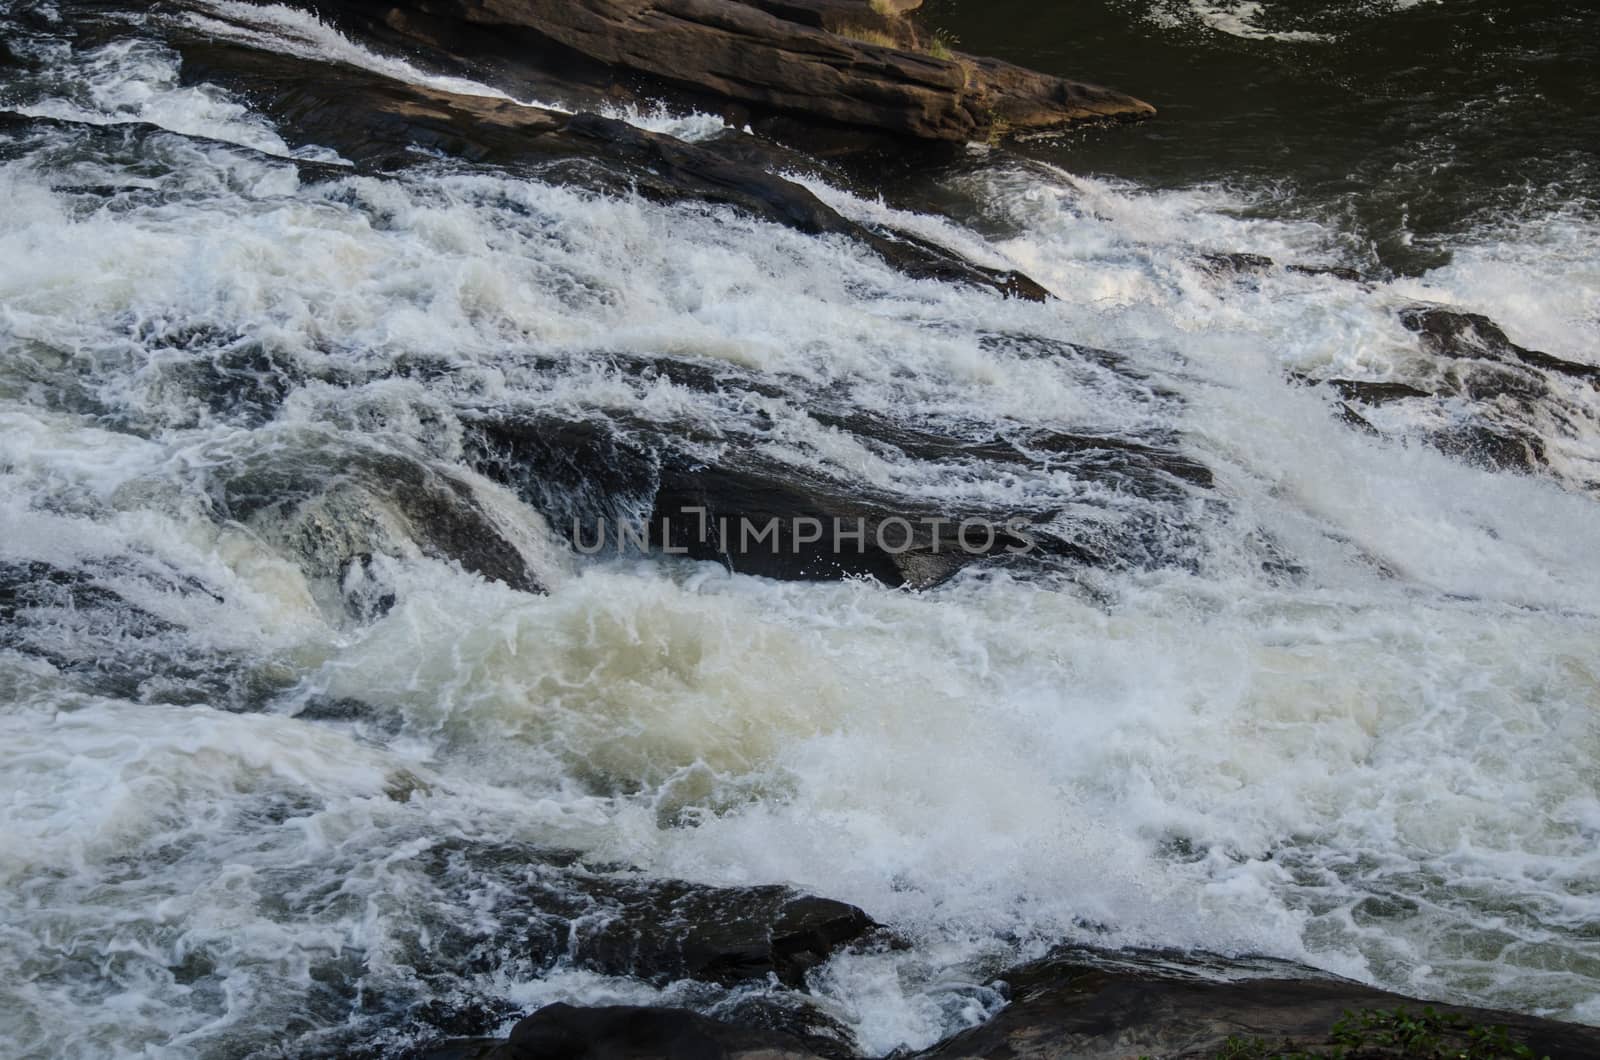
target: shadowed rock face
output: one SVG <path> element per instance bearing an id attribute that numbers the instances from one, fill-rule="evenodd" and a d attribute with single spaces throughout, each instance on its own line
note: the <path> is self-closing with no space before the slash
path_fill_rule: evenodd
<path id="1" fill-rule="evenodd" d="M 726 0 L 414 0 L 401 4 L 380 4 L 367 0 L 320 0 L 321 12 L 457 56 L 478 54 L 485 33 L 500 37 L 503 62 L 548 70 L 552 63 L 588 69 L 587 81 L 602 80 L 597 71 L 641 79 L 657 89 L 673 89 L 751 109 L 907 137 L 952 142 L 987 139 L 1006 132 L 1045 131 L 1088 120 L 1140 118 L 1154 114 L 1152 106 L 1115 91 L 1045 75 L 989 59 L 921 50 L 914 31 L 902 30 L 899 18 L 879 14 L 864 0 L 787 0 L 749 4 Z"/>
<path id="2" fill-rule="evenodd" d="M 813 1060 L 818 1056 L 802 1039 L 778 1031 L 738 1028 L 683 1009 L 612 1006 L 590 1008 L 555 1003 L 518 1023 L 507 1042 L 483 1039 L 445 1043 L 415 1054 L 415 1060 L 688 1060 Z"/>
<path id="3" fill-rule="evenodd" d="M 1057 513 L 942 504 L 815 474 L 765 454 L 758 435 L 706 440 L 640 421 L 614 424 L 497 414 L 469 418 L 468 452 L 478 470 L 516 492 L 584 551 L 616 551 L 618 521 L 636 525 L 651 549 L 721 563 L 738 572 L 789 580 L 870 577 L 890 586 L 929 587 L 973 563 L 1026 563 L 1062 567 L 1173 564 L 1181 560 L 1166 532 L 1180 525 L 1188 502 L 1212 486 L 1211 470 L 1166 446 L 1125 439 L 1021 428 L 976 439 L 912 430 L 863 413 L 835 414 L 815 408 L 811 417 L 901 461 L 967 469 L 977 477 L 1060 469 L 1157 506 L 1171 525 L 1143 525 L 1136 520 L 1099 527 L 1056 524 Z M 761 387 L 761 381 L 730 374 L 704 382 L 717 389 Z M 596 528 L 604 522 L 611 536 L 603 542 Z M 650 370 L 680 368 L 663 359 Z"/>
<path id="4" fill-rule="evenodd" d="M 310 578 L 337 581 L 345 592 L 345 605 L 359 614 L 387 610 L 382 585 L 371 586 L 370 561 L 375 554 L 402 555 L 414 552 L 459 564 L 464 569 L 525 592 L 543 591 L 521 552 L 464 478 L 450 469 L 375 449 L 365 450 L 312 441 L 290 459 L 270 451 L 245 455 L 217 477 L 211 491 L 220 516 L 242 522 L 295 558 Z"/>
<path id="5" fill-rule="evenodd" d="M 1122 1060 L 1140 1056 L 1209 1060 L 1225 1053 L 1230 1038 L 1246 1042 L 1244 1055 L 1265 1057 L 1306 1052 L 1377 1060 L 1456 1055 L 1488 1031 L 1504 1046 L 1499 1053 L 1480 1045 L 1476 1056 L 1509 1055 L 1520 1045 L 1549 1060 L 1583 1060 L 1600 1054 L 1600 1029 L 1481 1009 L 1434 1005 L 1426 1015 L 1422 1003 L 1282 961 L 1146 951 L 1103 951 L 1069 948 L 1047 959 L 1012 969 L 1003 978 L 1014 1000 L 992 1020 L 916 1055 L 941 1060 Z M 479 1039 L 441 1043 L 415 1055 L 430 1060 L 500 1060 L 645 1057 L 719 1060 L 738 1057 L 805 1058 L 817 1056 L 823 1040 L 714 1021 L 684 1010 L 554 1005 L 539 1010 L 516 1026 L 509 1040 Z M 1428 1020 L 1440 1050 L 1424 1053 L 1398 1046 L 1388 1034 L 1384 1015 L 1400 1009 Z"/>
<path id="6" fill-rule="evenodd" d="M 1575 488 L 1592 491 L 1600 487 L 1593 477 L 1574 474 L 1556 458 L 1565 439 L 1581 436 L 1578 423 L 1600 421 L 1600 366 L 1572 361 L 1517 345 L 1489 317 L 1442 306 L 1418 305 L 1400 310 L 1400 324 L 1417 335 L 1423 362 L 1408 369 L 1406 379 L 1370 380 L 1295 376 L 1299 382 L 1328 385 L 1339 395 L 1338 414 L 1348 425 L 1377 437 L 1404 432 L 1460 459 L 1492 470 L 1554 475 Z M 1403 432 L 1384 421 L 1384 411 L 1397 406 L 1406 418 Z M 1593 459 L 1580 451 L 1579 460 Z"/>
<path id="7" fill-rule="evenodd" d="M 1522 363 L 1564 376 L 1600 383 L 1600 367 L 1572 362 L 1511 343 L 1502 329 L 1485 316 L 1440 307 L 1418 306 L 1401 311 L 1401 322 L 1410 330 L 1420 334 L 1425 349 L 1440 356 L 1452 358 L 1480 359 L 1505 363 Z"/>
<path id="8" fill-rule="evenodd" d="M 1348 981 L 1327 979 L 1289 962 L 1250 961 L 1177 954 L 1072 951 L 1014 970 L 1005 977 L 1015 991 L 1015 1002 L 987 1024 L 954 1037 L 924 1055 L 941 1058 L 1005 1058 L 1011 1060 L 1108 1060 L 1144 1055 L 1177 1058 L 1215 1057 L 1232 1037 L 1263 1042 L 1263 1056 L 1334 1048 L 1333 1029 L 1350 1012 L 1359 1026 L 1362 1013 L 1406 1007 L 1420 1013 L 1423 1003 Z M 1504 1026 L 1510 1041 L 1525 1043 L 1536 1057 L 1572 1060 L 1600 1055 L 1600 1030 L 1494 1011 L 1435 1005 L 1441 1027 L 1457 1026 L 1464 1043 L 1468 1027 Z M 1385 1047 L 1380 1032 L 1368 1032 L 1364 1044 L 1347 1050 L 1348 1056 L 1383 1058 L 1419 1055 Z M 1248 968 L 1261 977 L 1231 982 L 1215 981 L 1219 972 L 1236 974 Z"/>
<path id="9" fill-rule="evenodd" d="M 587 868 L 570 853 L 507 844 L 487 845 L 450 841 L 418 858 L 417 867 L 429 878 L 490 895 L 499 926 L 486 935 L 470 924 L 439 925 L 435 949 L 474 960 L 514 941 L 533 969 L 546 970 L 560 964 L 662 984 L 681 979 L 728 985 L 773 978 L 790 987 L 803 987 L 806 973 L 841 948 L 879 930 L 862 910 L 841 902 L 802 894 L 784 886 L 718 887 L 648 877 L 607 866 Z"/>

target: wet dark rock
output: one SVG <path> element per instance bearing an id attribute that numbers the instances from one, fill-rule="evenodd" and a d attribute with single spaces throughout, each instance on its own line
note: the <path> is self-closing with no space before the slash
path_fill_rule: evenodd
<path id="1" fill-rule="evenodd" d="M 822 477 L 749 451 L 730 447 L 718 463 L 685 460 L 664 462 L 652 520 L 663 539 L 697 559 L 719 559 L 737 571 L 781 578 L 830 578 L 870 576 L 887 585 L 935 586 L 966 566 L 983 561 L 1064 560 L 1075 565 L 1105 566 L 1144 558 L 1133 542 L 1139 528 L 1124 527 L 1131 535 L 1096 541 L 1094 534 L 1050 529 L 1055 512 L 1006 510 L 978 505 L 933 505 L 911 496 L 884 493 Z M 1177 501 L 1188 486 L 1210 487 L 1210 470 L 1176 453 L 1124 439 L 1038 430 L 976 438 L 958 438 L 892 424 L 859 412 L 838 416 L 814 409 L 817 420 L 848 431 L 891 457 L 967 468 L 974 477 L 1001 474 L 1013 468 L 1041 471 L 1063 468 L 1084 479 L 1151 500 Z M 765 544 L 756 538 L 769 523 L 777 528 L 775 541 Z M 698 533 L 702 526 L 712 529 L 708 539 Z"/>
<path id="2" fill-rule="evenodd" d="M 1241 252 L 1213 253 L 1202 254 L 1199 259 L 1203 267 L 1214 273 L 1250 273 L 1266 271 L 1276 267 L 1276 261 L 1270 256 Z"/>
<path id="3" fill-rule="evenodd" d="M 546 179 L 595 184 L 614 193 L 637 193 L 660 202 L 699 201 L 730 206 L 752 216 L 814 235 L 843 235 L 867 245 L 893 267 L 912 277 L 988 288 L 1009 297 L 1042 301 L 1050 296 L 1041 285 L 1020 273 L 977 265 L 928 240 L 895 230 L 850 222 L 801 185 L 768 171 L 785 167 L 788 155 L 761 163 L 733 160 L 725 154 L 591 113 L 566 114 L 491 98 L 454 94 L 386 79 L 356 69 L 332 67 L 207 41 L 184 46 L 188 74 L 232 85 L 248 94 L 299 139 L 333 147 L 361 165 L 393 170 L 415 166 L 418 145 L 471 161 L 535 167 Z M 746 150 L 758 157 L 772 154 L 745 138 Z"/>
<path id="4" fill-rule="evenodd" d="M 1265 273 L 1278 268 L 1280 264 L 1270 256 L 1244 252 L 1206 253 L 1199 256 L 1200 267 L 1217 276 L 1236 275 L 1240 276 Z M 1328 276 L 1349 282 L 1360 282 L 1362 277 L 1358 270 L 1342 266 L 1291 264 L 1282 266 L 1288 271 L 1302 275 Z"/>
<path id="5" fill-rule="evenodd" d="M 394 708 L 349 697 L 330 697 L 312 694 L 291 715 L 302 721 L 346 725 L 353 727 L 360 737 L 377 740 L 390 739 L 400 734 L 404 727 L 404 716 Z"/>
<path id="6" fill-rule="evenodd" d="M 306 381 L 306 374 L 289 358 L 274 354 L 253 343 L 230 344 L 216 350 L 184 350 L 181 357 L 170 356 L 155 367 L 157 388 L 174 390 L 179 398 L 170 405 L 195 416 L 200 408 L 206 410 L 214 417 L 245 426 L 258 426 L 273 418 L 287 396 Z M 166 426 L 186 426 L 190 424 L 168 419 Z M 147 348 L 163 352 L 162 346 L 152 342 Z"/>
<path id="7" fill-rule="evenodd" d="M 169 632 L 182 627 L 128 604 L 121 594 L 101 584 L 89 570 L 67 570 L 41 561 L 0 562 L 0 623 L 8 627 L 22 619 L 31 611 L 54 609 L 76 612 L 91 612 L 109 608 L 122 608 L 129 632 L 134 635 Z"/>
<path id="8" fill-rule="evenodd" d="M 1502 329 L 1486 316 L 1438 307 L 1418 306 L 1401 310 L 1400 319 L 1407 328 L 1419 334 L 1425 350 L 1441 357 L 1477 359 L 1525 364 L 1539 369 L 1600 384 L 1600 367 L 1572 362 L 1511 343 Z"/>
<path id="9" fill-rule="evenodd" d="M 216 603 L 220 598 L 202 583 L 154 564 L 94 560 L 70 569 L 38 560 L 0 561 L 0 646 L 44 659 L 94 693 L 133 700 L 178 703 L 206 703 L 225 709 L 254 709 L 282 687 L 287 678 L 268 663 L 254 665 L 227 652 L 196 650 L 184 624 L 161 616 L 129 598 L 148 594 Z"/>
<path id="10" fill-rule="evenodd" d="M 1056 431 L 1039 431 L 1022 437 L 1019 443 L 1026 451 L 1074 457 L 1074 470 L 1094 468 L 1099 478 L 1120 476 L 1130 483 L 1141 481 L 1149 483 L 1153 492 L 1166 485 L 1161 476 L 1206 489 L 1214 487 L 1214 476 L 1211 469 L 1174 449 L 1114 436 L 1080 434 Z"/>
<path id="11" fill-rule="evenodd" d="M 1117 92 L 1041 74 L 990 59 L 917 50 L 917 31 L 895 19 L 885 20 L 864 0 L 851 4 L 847 15 L 838 0 L 788 0 L 784 3 L 742 3 L 726 0 L 438 0 L 429 3 L 381 4 L 373 0 L 319 0 L 319 11 L 368 31 L 377 30 L 448 56 L 478 55 L 485 35 L 498 36 L 501 71 L 561 69 L 590 86 L 616 80 L 697 103 L 712 98 L 759 115 L 774 114 L 899 136 L 951 142 L 985 140 L 1002 133 L 1058 129 L 1077 122 L 1149 117 L 1153 107 Z"/>
<path id="12" fill-rule="evenodd" d="M 815 1055 L 802 1040 L 773 1030 L 758 1031 L 725 1024 L 684 1009 L 617 1006 L 586 1008 L 557 1004 L 544 1007 L 515 1026 L 507 1042 L 483 1056 L 483 1060 L 713 1060 L 811 1060 Z"/>
<path id="13" fill-rule="evenodd" d="M 680 1008 L 655 1008 L 631 1006 L 583 1007 L 559 1004 L 544 1007 L 516 1025 L 509 1039 L 465 1038 L 437 1042 L 406 1053 L 403 1060 L 503 1060 L 572 1058 L 708 1060 L 743 1057 L 766 1060 L 845 1060 L 857 1056 L 843 1027 L 812 1009 L 806 1010 L 761 998 L 749 998 L 730 1010 L 707 1015 Z"/>
<path id="14" fill-rule="evenodd" d="M 777 993 L 737 993 L 702 1013 L 718 1021 L 756 1032 L 775 1032 L 801 1042 L 810 1051 L 825 1060 L 854 1060 L 858 1055 L 853 1034 L 844 1024 L 826 1013 L 806 995 L 792 992 Z"/>
<path id="15" fill-rule="evenodd" d="M 970 562 L 1032 547 L 1025 525 L 997 526 L 994 535 L 974 527 L 966 547 L 957 539 L 964 519 L 1002 524 L 1009 516 L 995 511 L 952 515 L 948 510 L 900 497 L 881 497 L 753 455 L 730 453 L 727 464 L 703 464 L 688 458 L 666 464 L 651 516 L 652 538 L 664 548 L 680 549 L 689 558 L 724 562 L 737 572 L 790 580 L 825 580 L 868 576 L 890 586 L 928 587 L 940 583 Z"/>
<path id="16" fill-rule="evenodd" d="M 1425 398 L 1433 396 L 1429 391 L 1408 384 L 1391 381 L 1365 381 L 1341 379 L 1328 379 L 1323 382 L 1335 389 L 1347 400 L 1367 405 L 1381 405 L 1410 398 Z"/>
<path id="17" fill-rule="evenodd" d="M 1347 402 L 1339 402 L 1340 418 L 1345 424 L 1371 436 L 1381 437 L 1382 433 L 1375 426 Z"/>
<path id="18" fill-rule="evenodd" d="M 1364 278 L 1359 270 L 1344 266 L 1310 266 L 1293 264 L 1287 266 L 1288 271 L 1304 275 L 1327 276 L 1347 282 L 1356 283 L 1362 282 Z"/>
<path id="19" fill-rule="evenodd" d="M 861 938 L 877 927 L 861 910 L 835 901 L 798 894 L 784 887 L 713 888 L 673 881 L 597 878 L 587 882 L 587 902 L 608 907 L 610 920 L 573 931 L 570 953 L 577 963 L 614 975 L 630 975 L 659 982 L 688 978 L 728 985 L 774 976 L 788 987 L 802 987 L 806 972 L 845 944 Z"/>
<path id="20" fill-rule="evenodd" d="M 1419 336 L 1421 350 L 1432 359 L 1408 381 L 1292 378 L 1310 384 L 1325 384 L 1340 394 L 1339 415 L 1349 426 L 1376 436 L 1393 432 L 1394 418 L 1363 411 L 1391 407 L 1400 409 L 1415 438 L 1462 460 L 1495 471 L 1566 476 L 1553 466 L 1552 451 L 1563 447 L 1563 439 L 1580 437 L 1580 423 L 1600 420 L 1595 391 L 1600 389 L 1600 367 L 1571 362 L 1516 345 L 1487 317 L 1443 307 L 1422 305 L 1401 310 L 1400 321 Z M 1594 484 L 1577 479 L 1568 485 L 1591 490 Z"/>
<path id="21" fill-rule="evenodd" d="M 328 439 L 303 438 L 291 449 L 274 446 L 219 469 L 212 491 L 219 516 L 245 522 L 299 560 L 309 576 L 339 586 L 353 615 L 369 617 L 387 611 L 386 588 L 372 580 L 372 556 L 380 553 L 403 559 L 412 548 L 431 557 L 457 562 L 464 569 L 523 591 L 540 592 L 538 581 L 523 556 L 459 472 L 398 452 L 337 443 Z"/>
<path id="22" fill-rule="evenodd" d="M 636 531 L 646 548 L 693 559 L 722 562 L 738 572 L 790 580 L 826 580 L 869 576 L 889 585 L 931 586 L 976 557 L 959 549 L 951 527 L 941 543 L 922 520 L 948 518 L 941 510 L 893 498 L 873 497 L 854 487 L 822 478 L 739 447 L 728 447 L 720 460 L 708 461 L 662 430 L 636 426 L 631 432 L 595 421 L 571 422 L 538 419 L 473 425 L 479 469 L 518 490 L 583 552 L 617 552 L 625 527 Z M 990 554 L 1027 544 L 1021 537 L 995 538 Z M 837 527 L 842 546 L 834 547 Z"/>
<path id="23" fill-rule="evenodd" d="M 652 551 L 723 563 L 737 572 L 794 581 L 869 577 L 891 586 L 929 587 L 978 562 L 1053 562 L 1096 566 L 1169 562 L 1162 527 L 1124 518 L 1111 529 L 1055 524 L 1056 513 L 931 503 L 915 496 L 878 490 L 785 462 L 760 450 L 760 435 L 707 438 L 676 434 L 664 425 L 598 419 L 576 422 L 540 417 L 469 417 L 469 450 L 478 469 L 518 492 L 584 553 L 617 552 L 620 522 L 636 530 Z M 1065 471 L 1129 497 L 1180 509 L 1193 490 L 1211 487 L 1211 471 L 1173 448 L 1122 438 L 1023 428 L 964 438 L 899 424 L 857 410 L 834 412 L 818 404 L 808 414 L 823 425 L 848 433 L 891 460 L 939 464 L 972 476 Z"/>
<path id="24" fill-rule="evenodd" d="M 505 416 L 484 414 L 465 416 L 467 458 L 479 472 L 515 491 L 524 501 L 545 515 L 552 528 L 572 542 L 596 540 L 598 526 L 606 525 L 614 541 L 619 526 L 645 526 L 660 482 L 660 442 L 650 436 L 633 437 L 603 419 L 571 420 L 545 416 Z"/>
<path id="25" fill-rule="evenodd" d="M 1139 1056 L 1210 1060 L 1221 1055 L 1340 1055 L 1369 1060 L 1399 1060 L 1412 1055 L 1386 1033 L 1398 1011 L 1429 1022 L 1443 1054 L 1475 1043 L 1501 1042 L 1508 1057 L 1519 1047 L 1550 1060 L 1586 1060 L 1600 1052 L 1600 1028 L 1560 1023 L 1512 1013 L 1422 1002 L 1270 958 L 1233 958 L 1174 951 L 1106 951 L 1070 946 L 1043 960 L 1012 969 L 993 988 L 1012 1001 L 991 1020 L 916 1056 L 968 1060 L 1119 1060 Z M 413 1054 L 419 1060 L 520 1060 L 524 1057 L 792 1057 L 835 1056 L 830 1038 L 788 1033 L 779 1027 L 736 1026 L 682 1009 L 615 1007 L 581 1008 L 563 1004 L 544 1007 L 519 1023 L 505 1042 L 483 1039 L 442 1042 Z"/>
<path id="26" fill-rule="evenodd" d="M 877 927 L 861 910 L 840 902 L 805 895 L 782 886 L 715 887 L 584 866 L 575 859 L 520 847 L 445 844 L 427 853 L 421 865 L 434 878 L 473 882 L 475 892 L 497 895 L 497 935 L 467 946 L 505 947 L 507 925 L 521 938 L 517 944 L 535 970 L 566 964 L 610 975 L 629 976 L 660 984 L 683 979 L 728 985 L 774 978 L 791 987 L 803 987 L 806 973 L 845 945 L 868 937 Z"/>
<path id="27" fill-rule="evenodd" d="M 656 179 L 639 185 L 643 191 L 666 184 L 657 196 L 672 201 L 686 197 L 734 206 L 750 214 L 813 235 L 835 234 L 849 236 L 867 244 L 894 267 L 912 277 L 988 287 L 1007 296 L 1042 302 L 1050 296 L 1043 286 L 1016 271 L 992 269 L 972 263 L 928 240 L 904 232 L 867 227 L 845 219 L 802 186 L 746 164 L 727 160 L 715 152 L 633 127 L 627 123 L 590 114 L 579 114 L 567 119 L 561 131 L 567 136 L 591 141 L 593 154 L 612 160 L 620 160 Z"/>
<path id="28" fill-rule="evenodd" d="M 128 322 L 128 337 L 148 354 L 149 366 L 140 379 L 148 394 L 136 419 L 119 409 L 124 424 L 146 431 L 191 427 L 208 420 L 255 428 L 273 419 L 291 393 L 313 382 L 342 388 L 365 381 L 365 372 L 338 365 L 334 358 L 314 358 L 312 364 L 295 353 L 272 347 L 231 327 L 220 327 L 204 321 L 139 318 Z"/>
<path id="29" fill-rule="evenodd" d="M 1548 465 L 1548 459 L 1544 441 L 1534 433 L 1501 426 L 1492 427 L 1481 424 L 1461 424 L 1432 433 L 1430 440 L 1438 449 L 1490 470 L 1535 473 Z"/>
<path id="30" fill-rule="evenodd" d="M 829 1060 L 857 1055 L 853 1037 L 806 992 L 808 972 L 842 950 L 891 944 L 893 940 L 858 908 L 779 886 L 718 887 L 650 877 L 624 866 L 591 862 L 575 850 L 458 837 L 435 839 L 428 849 L 389 863 L 412 898 L 413 915 L 390 936 L 388 969 L 356 967 L 341 981 L 347 998 L 316 1047 L 293 1055 L 383 1060 L 476 1056 L 502 1046 L 504 1029 L 527 1011 L 485 983 L 531 981 L 570 968 L 672 986 L 674 996 L 727 1032 L 799 1041 Z M 399 770 L 390 780 L 385 794 L 401 802 L 426 787 L 416 777 Z M 460 915 L 466 901 L 474 915 Z"/>
<path id="31" fill-rule="evenodd" d="M 1116 953 L 1071 949 L 1007 974 L 1016 1000 L 989 1023 L 959 1035 L 924 1054 L 929 1057 L 990 1058 L 1016 1060 L 1110 1060 L 1142 1055 L 1176 1058 L 1210 1058 L 1222 1054 L 1230 1037 L 1260 1047 L 1249 1055 L 1274 1056 L 1306 1050 L 1332 1051 L 1332 1029 L 1350 1012 L 1359 1026 L 1362 1013 L 1403 1007 L 1420 1014 L 1424 1003 L 1349 981 L 1333 979 L 1287 962 L 1229 959 L 1174 953 Z M 1511 1041 L 1525 1043 L 1535 1056 L 1572 1060 L 1600 1055 L 1600 1030 L 1503 1012 L 1435 1005 L 1441 1024 L 1459 1017 L 1462 1046 L 1469 1026 L 1504 1026 Z M 1381 1045 L 1373 1035 L 1367 1047 L 1351 1047 L 1346 1054 L 1377 1059 L 1406 1055 Z"/>

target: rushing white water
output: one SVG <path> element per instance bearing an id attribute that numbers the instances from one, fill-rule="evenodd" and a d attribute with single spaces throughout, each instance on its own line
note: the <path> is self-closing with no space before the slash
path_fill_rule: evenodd
<path id="1" fill-rule="evenodd" d="M 1305 264 L 1361 260 L 1333 226 L 1243 218 L 1243 192 L 1154 192 L 1038 169 L 991 165 L 964 180 L 987 212 L 969 228 L 936 218 L 894 218 L 983 262 L 1021 267 L 1060 296 L 1045 306 L 902 276 L 850 241 L 807 237 L 714 208 L 657 205 L 461 168 L 311 182 L 287 158 L 319 158 L 215 87 L 181 85 L 173 53 L 118 42 L 61 57 L 60 81 L 12 110 L 97 124 L 139 121 L 210 140 L 62 126 L 16 135 L 0 171 L 0 563 L 85 572 L 120 603 L 40 608 L 1 658 L 0 1035 L 24 1056 L 228 1056 L 353 1020 L 352 990 L 427 993 L 416 966 L 434 925 L 481 907 L 419 867 L 421 854 L 445 840 L 527 843 L 713 884 L 784 882 L 857 904 L 916 943 L 910 951 L 839 957 L 814 987 L 870 1055 L 928 1043 L 993 1011 L 992 970 L 1066 938 L 1276 954 L 1402 989 L 1600 1022 L 1600 796 L 1599 521 L 1581 482 L 1600 453 L 1593 421 L 1552 442 L 1557 478 L 1489 473 L 1418 444 L 1373 440 L 1340 424 L 1327 396 L 1284 373 L 1400 378 L 1422 355 L 1394 311 L 1421 298 L 1491 312 L 1519 342 L 1583 360 L 1599 335 L 1594 222 L 1572 214 L 1475 234 L 1445 270 L 1374 285 L 1277 270 L 1241 281 L 1205 268 L 1199 251 L 1247 251 Z M 1216 492 L 1153 514 L 1191 563 L 1066 579 L 975 573 L 923 594 L 858 583 L 775 583 L 686 562 L 579 561 L 516 496 L 464 470 L 461 408 L 531 410 L 726 429 L 763 416 L 768 456 L 855 482 L 947 502 L 1082 507 L 1109 521 L 1138 519 L 1148 505 L 1047 470 L 990 479 L 870 448 L 807 415 L 804 395 L 830 387 L 867 411 L 910 422 L 1017 423 L 1138 435 L 1166 428 L 1218 474 Z M 472 574 L 414 542 L 404 506 L 358 475 L 356 500 L 394 607 L 353 616 L 306 541 L 317 517 L 268 509 L 219 519 L 221 499 L 328 464 L 359 468 L 388 454 L 455 476 L 549 592 L 534 596 Z M 556 999 L 708 1001 L 688 985 L 657 989 L 571 970 L 536 979 L 512 967 L 459 977 L 462 991 L 525 1005 Z M 718 396 L 617 372 L 595 354 L 668 355 L 773 374 L 797 397 Z M 244 352 L 294 369 L 279 404 L 209 404 L 206 388 Z M 998 334 L 1119 350 L 1147 382 L 988 340 Z M 816 185 L 845 214 L 882 221 L 889 208 Z M 356 699 L 371 709 L 344 721 L 297 717 L 312 705 Z M 1263 571 L 1263 540 L 1300 572 Z M 419 360 L 445 367 L 427 382 L 401 369 Z"/>
<path id="2" fill-rule="evenodd" d="M 1281 22 L 1286 14 L 1292 19 L 1305 14 L 1303 10 L 1285 10 L 1277 4 L 1264 5 L 1256 0 L 1157 0 L 1144 13 L 1145 20 L 1165 28 L 1199 26 L 1211 32 L 1245 40 L 1299 44 L 1325 44 L 1337 39 L 1333 34 L 1303 30 L 1264 28 L 1263 22 L 1270 26 L 1275 18 Z M 1401 11 L 1424 4 L 1439 3 L 1443 0 L 1368 0 L 1365 6 L 1369 15 Z"/>

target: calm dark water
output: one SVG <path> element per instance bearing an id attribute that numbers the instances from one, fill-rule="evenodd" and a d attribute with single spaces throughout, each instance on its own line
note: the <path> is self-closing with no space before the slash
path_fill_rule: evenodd
<path id="1" fill-rule="evenodd" d="M 1076 172 L 1120 176 L 1160 188 L 1218 181 L 1281 190 L 1271 209 L 1335 217 L 1368 240 L 1378 261 L 1406 273 L 1439 263 L 1447 237 L 1512 215 L 1559 206 L 1585 208 L 1600 195 L 1600 6 L 1567 0 L 1434 0 L 1234 3 L 1230 0 L 1086 0 L 1068 4 L 1013 0 L 929 0 L 926 20 L 959 38 L 960 48 L 1123 89 L 1160 107 L 1159 120 L 1137 128 L 1091 130 L 1026 149 Z"/>

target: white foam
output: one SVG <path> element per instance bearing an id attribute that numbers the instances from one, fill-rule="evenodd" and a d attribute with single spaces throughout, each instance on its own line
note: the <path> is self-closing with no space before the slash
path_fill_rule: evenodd
<path id="1" fill-rule="evenodd" d="M 7 105 L 14 113 L 101 125 L 144 121 L 180 134 L 205 137 L 240 144 L 268 154 L 335 162 L 338 156 L 321 148 L 292 152 L 268 123 L 213 85 L 184 86 L 179 83 L 177 56 L 161 44 L 131 37 L 70 58 L 58 74 L 71 84 L 70 94 Z"/>
<path id="2" fill-rule="evenodd" d="M 1312 42 L 1324 42 L 1330 39 L 1327 35 L 1303 31 L 1273 31 L 1260 29 L 1256 22 L 1263 14 L 1262 4 L 1245 0 L 1236 0 L 1230 3 L 1213 3 L 1206 0 L 1189 0 L 1190 9 L 1197 18 L 1211 29 L 1239 38 L 1299 43 Z"/>
<path id="3" fill-rule="evenodd" d="M 1465 244 L 1452 248 L 1451 263 L 1431 271 L 1412 288 L 1419 297 L 1458 305 L 1465 309 L 1486 314 L 1507 331 L 1511 341 L 1585 364 L 1600 364 L 1600 348 L 1594 339 L 1600 327 L 1600 263 L 1593 250 L 1600 242 L 1600 223 L 1591 213 L 1569 209 L 1539 212 L 1537 216 L 1484 229 Z"/>
<path id="4" fill-rule="evenodd" d="M 1246 40 L 1288 43 L 1325 43 L 1334 39 L 1331 35 L 1306 31 L 1262 29 L 1257 23 L 1264 13 L 1262 4 L 1253 0 L 1165 0 L 1161 3 L 1151 5 L 1142 13 L 1145 20 L 1166 29 L 1172 29 L 1202 26 L 1211 31 Z"/>
<path id="5" fill-rule="evenodd" d="M 1210 31 L 1243 40 L 1321 44 L 1337 41 L 1339 34 L 1299 30 L 1281 30 L 1263 29 L 1260 24 L 1264 17 L 1268 19 L 1279 13 L 1279 5 L 1266 5 L 1258 0 L 1163 0 L 1144 9 L 1142 17 L 1148 22 L 1166 29 L 1191 28 L 1198 25 Z M 1346 12 L 1368 20 L 1376 20 L 1426 4 L 1439 3 L 1443 0 L 1366 0 L 1357 11 Z"/>

